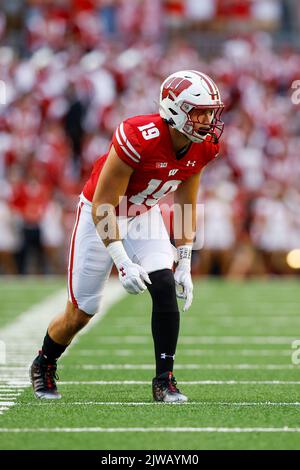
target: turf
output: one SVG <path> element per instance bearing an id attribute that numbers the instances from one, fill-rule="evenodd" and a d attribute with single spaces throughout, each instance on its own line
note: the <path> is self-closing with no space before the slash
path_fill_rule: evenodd
<path id="1" fill-rule="evenodd" d="M 35 277 L 31 276 L 27 277 L 7 277 L 1 276 L 0 281 L 0 297 L 1 301 L 0 312 L 0 328 L 11 322 L 21 313 L 34 304 L 40 302 L 53 293 L 64 286 L 65 282 L 63 278 L 55 277 Z"/>
<path id="2" fill-rule="evenodd" d="M 203 280 L 195 283 L 195 297 L 192 309 L 181 317 L 181 333 L 176 360 L 176 377 L 183 392 L 189 396 L 190 405 L 169 405 L 152 403 L 150 382 L 153 376 L 153 349 L 150 333 L 150 300 L 148 294 L 128 296 L 113 306 L 106 316 L 75 344 L 61 361 L 59 389 L 64 397 L 56 403 L 37 402 L 28 388 L 18 399 L 17 404 L 0 416 L 0 428 L 27 429 L 79 428 L 80 432 L 42 432 L 0 433 L 0 449 L 177 449 L 300 449 L 300 432 L 228 432 L 230 428 L 299 428 L 300 417 L 300 366 L 293 366 L 291 342 L 300 338 L 300 297 L 298 280 L 289 279 L 238 282 L 233 281 Z M 28 290 L 15 283 L 20 304 L 24 294 L 28 303 L 40 300 L 34 290 L 31 298 Z M 147 384 L 78 384 L 78 382 L 125 381 L 145 381 Z M 223 432 L 183 432 L 182 428 L 215 428 Z M 93 432 L 92 428 L 118 428 L 120 432 Z M 181 428 L 175 432 L 165 431 L 150 432 L 150 428 Z M 192 381 L 221 381 L 218 383 L 184 384 Z M 149 432 L 139 431 L 130 432 L 128 428 L 148 428 Z M 259 383 L 279 381 L 282 383 Z M 14 307 L 19 311 L 19 303 Z M 74 380 L 77 384 L 67 384 Z M 86 432 L 81 428 L 90 428 Z M 299 381 L 295 384 L 285 383 Z"/>

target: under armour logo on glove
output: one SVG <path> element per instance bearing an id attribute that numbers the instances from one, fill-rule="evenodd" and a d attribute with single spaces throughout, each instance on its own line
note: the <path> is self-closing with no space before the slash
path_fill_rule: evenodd
<path id="1" fill-rule="evenodd" d="M 121 276 L 124 277 L 126 276 L 125 268 L 123 267 L 121 267 L 120 270 Z"/>
<path id="2" fill-rule="evenodd" d="M 134 263 L 129 259 L 122 262 L 122 264 L 119 268 L 119 278 L 123 286 L 128 293 L 135 294 L 139 294 L 147 289 L 146 283 L 151 284 L 151 281 L 146 271 L 139 265 Z"/>

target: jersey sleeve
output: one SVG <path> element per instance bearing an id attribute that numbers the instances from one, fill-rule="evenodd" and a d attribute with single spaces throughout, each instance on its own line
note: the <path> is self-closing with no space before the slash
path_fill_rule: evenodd
<path id="1" fill-rule="evenodd" d="M 119 158 L 133 168 L 138 168 L 141 158 L 141 151 L 140 144 L 138 140 L 135 128 L 130 124 L 125 121 L 120 124 L 116 130 L 113 136 L 112 143 L 114 147 Z"/>

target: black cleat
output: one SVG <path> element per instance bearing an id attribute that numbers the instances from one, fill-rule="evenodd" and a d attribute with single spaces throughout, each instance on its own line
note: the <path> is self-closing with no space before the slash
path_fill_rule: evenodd
<path id="1" fill-rule="evenodd" d="M 176 387 L 177 383 L 175 378 L 172 372 L 165 372 L 159 376 L 154 378 L 152 382 L 152 386 L 153 396 L 154 401 L 161 402 L 172 403 L 187 402 L 188 398 L 180 392 L 180 390 Z"/>
<path id="2" fill-rule="evenodd" d="M 59 379 L 56 373 L 57 366 L 56 362 L 52 363 L 47 363 L 41 351 L 39 351 L 39 355 L 35 359 L 32 364 L 30 368 L 30 377 L 34 392 L 36 398 L 41 399 L 60 399 L 61 395 L 57 392 L 56 381 Z"/>

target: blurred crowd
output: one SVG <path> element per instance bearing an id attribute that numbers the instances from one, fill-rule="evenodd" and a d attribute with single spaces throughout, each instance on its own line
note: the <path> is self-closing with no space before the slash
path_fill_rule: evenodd
<path id="1" fill-rule="evenodd" d="M 249 33 L 228 38 L 213 56 L 203 56 L 200 44 L 192 44 L 175 34 L 171 41 L 165 40 L 166 30 L 176 17 L 186 18 L 198 3 L 198 19 L 202 21 L 229 13 L 219 9 L 219 1 L 202 2 L 149 0 L 114 1 L 76 0 L 52 2 L 33 0 L 27 3 L 21 26 L 14 28 L 11 24 L 12 12 L 0 13 L 0 38 L 6 38 L 18 29 L 19 49 L 3 40 L 0 53 L 0 272 L 8 274 L 45 273 L 62 273 L 66 270 L 69 239 L 74 220 L 74 209 L 83 186 L 97 157 L 106 152 L 114 129 L 123 119 L 133 115 L 158 112 L 159 85 L 167 75 L 181 69 L 198 69 L 212 76 L 220 87 L 226 109 L 223 115 L 226 125 L 219 156 L 203 173 L 199 201 L 204 204 L 204 218 L 199 216 L 199 226 L 204 228 L 204 248 L 193 255 L 193 271 L 198 274 L 218 274 L 230 276 L 244 276 L 262 274 L 287 274 L 293 272 L 286 262 L 287 253 L 300 246 L 300 106 L 293 98 L 292 82 L 299 80 L 300 54 L 289 45 L 275 49 L 269 33 Z M 263 14 L 262 3 L 278 20 L 280 1 L 260 1 L 260 9 L 251 2 L 239 2 L 245 9 L 235 12 L 239 15 Z M 209 13 L 208 5 L 215 7 Z"/>

